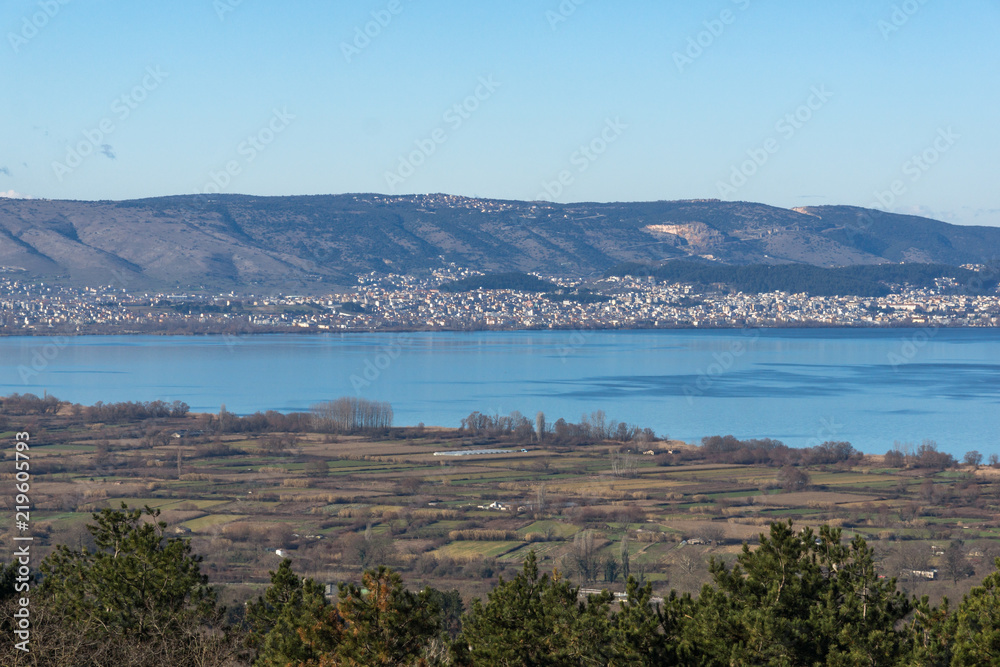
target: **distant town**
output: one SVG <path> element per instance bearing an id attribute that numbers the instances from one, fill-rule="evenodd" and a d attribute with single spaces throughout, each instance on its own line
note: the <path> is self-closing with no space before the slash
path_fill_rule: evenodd
<path id="1" fill-rule="evenodd" d="M 352 332 L 392 330 L 650 329 L 657 328 L 804 327 L 995 327 L 1000 325 L 1000 294 L 972 295 L 958 294 L 953 279 L 939 278 L 932 289 L 896 286 L 883 297 L 815 296 L 777 292 L 750 294 L 722 289 L 708 290 L 689 284 L 668 283 L 650 278 L 613 277 L 588 281 L 545 278 L 561 288 L 557 294 L 504 289 L 448 290 L 441 286 L 481 273 L 453 265 L 418 276 L 372 273 L 359 276 L 357 285 L 335 294 L 319 296 L 290 295 L 208 294 L 191 291 L 172 293 L 132 292 L 114 285 L 77 289 L 21 280 L 16 273 L 0 273 L 0 335 L 185 333 Z M 972 270 L 985 271 L 984 266 L 968 265 Z"/>

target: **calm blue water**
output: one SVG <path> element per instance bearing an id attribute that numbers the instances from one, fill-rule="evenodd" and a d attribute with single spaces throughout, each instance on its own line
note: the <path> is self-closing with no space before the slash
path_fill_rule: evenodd
<path id="1" fill-rule="evenodd" d="M 658 433 L 693 442 L 705 435 L 731 433 L 740 437 L 773 437 L 799 447 L 829 439 L 848 440 L 864 451 L 882 453 L 897 440 L 918 443 L 928 437 L 956 456 L 974 448 L 987 455 L 1000 450 L 1000 332 L 987 330 L 808 330 L 745 331 L 444 333 L 305 336 L 5 338 L 0 340 L 0 394 L 47 391 L 62 399 L 85 403 L 136 400 L 184 400 L 196 411 L 217 411 L 223 402 L 233 412 L 305 410 L 315 402 L 348 394 L 392 402 L 398 424 L 455 425 L 472 410 L 506 413 L 517 409 L 531 418 L 541 409 L 551 422 L 560 416 L 575 422 L 582 414 L 602 408 L 610 417 L 651 427 Z"/>

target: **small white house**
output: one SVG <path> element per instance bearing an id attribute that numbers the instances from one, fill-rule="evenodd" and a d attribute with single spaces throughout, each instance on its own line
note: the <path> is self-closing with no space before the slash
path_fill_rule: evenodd
<path id="1" fill-rule="evenodd" d="M 938 570 L 933 568 L 929 570 L 909 570 L 909 572 L 912 576 L 926 579 L 931 580 L 935 580 L 937 577 Z"/>

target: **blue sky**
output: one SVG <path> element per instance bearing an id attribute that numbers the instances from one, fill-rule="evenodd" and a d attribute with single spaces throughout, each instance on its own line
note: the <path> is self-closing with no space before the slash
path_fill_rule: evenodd
<path id="1" fill-rule="evenodd" d="M 407 193 L 442 192 L 484 197 L 592 201 L 716 198 L 758 201 L 781 206 L 853 204 L 924 214 L 958 223 L 1000 225 L 997 185 L 1000 0 L 842 0 L 835 3 L 714 0 L 697 3 L 593 0 L 520 0 L 465 2 L 422 0 L 353 1 L 181 0 L 122 3 L 108 0 L 9 0 L 0 6 L 0 137 L 0 192 L 58 199 L 119 199 L 210 191 L 270 195 L 363 192 Z"/>

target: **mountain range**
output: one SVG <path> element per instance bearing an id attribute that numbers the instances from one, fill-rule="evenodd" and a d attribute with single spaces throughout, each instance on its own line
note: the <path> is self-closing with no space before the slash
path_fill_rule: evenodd
<path id="1" fill-rule="evenodd" d="M 959 226 L 930 219 L 846 206 L 827 206 L 786 209 L 757 203 L 708 200 L 569 204 L 481 199 L 442 194 L 395 196 L 371 194 L 263 197 L 243 195 L 175 196 L 125 201 L 79 201 L 0 199 L 0 272 L 70 286 L 118 285 L 130 289 L 229 289 L 259 292 L 315 292 L 355 283 L 357 275 L 371 272 L 416 273 L 451 263 L 491 272 L 519 271 L 569 277 L 596 277 L 626 261 L 654 265 L 677 259 L 740 265 L 798 263 L 826 267 L 905 262 L 949 264 L 995 262 L 1000 255 L 1000 228 Z"/>

